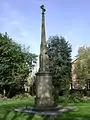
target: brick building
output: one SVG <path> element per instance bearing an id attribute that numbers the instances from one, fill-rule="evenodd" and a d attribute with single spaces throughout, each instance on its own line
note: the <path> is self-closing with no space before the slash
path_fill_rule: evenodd
<path id="1" fill-rule="evenodd" d="M 86 84 L 82 85 L 80 82 L 80 78 L 78 79 L 77 80 L 77 76 L 75 72 L 75 64 L 77 60 L 78 59 L 76 59 L 72 61 L 72 87 L 73 89 L 77 89 L 81 88 L 82 89 L 86 89 L 84 88 L 90 89 L 90 76 L 87 75 L 87 77 Z"/>

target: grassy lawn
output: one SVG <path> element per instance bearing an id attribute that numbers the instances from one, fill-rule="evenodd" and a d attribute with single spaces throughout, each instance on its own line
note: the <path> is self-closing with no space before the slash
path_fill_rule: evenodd
<path id="1" fill-rule="evenodd" d="M 33 99 L 29 99 L 25 100 L 11 100 L 0 102 L 0 120 L 44 120 L 42 119 L 46 120 L 45 119 L 39 116 L 35 115 L 34 116 L 21 113 L 17 113 L 13 111 L 13 107 L 14 108 L 27 105 L 32 105 L 34 104 Z M 78 109 L 74 111 L 64 113 L 60 115 L 55 119 L 58 120 L 90 120 L 90 102 L 86 103 L 69 104 L 72 105 L 77 106 Z"/>

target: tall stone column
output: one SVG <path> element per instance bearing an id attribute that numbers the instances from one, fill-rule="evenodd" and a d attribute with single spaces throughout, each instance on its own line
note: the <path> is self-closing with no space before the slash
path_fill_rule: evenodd
<path id="1" fill-rule="evenodd" d="M 46 11 L 44 7 L 44 5 L 41 6 L 42 12 L 42 19 L 41 34 L 41 43 L 40 48 L 39 63 L 39 70 L 37 74 L 36 72 L 36 105 L 35 103 L 36 108 L 41 109 L 53 107 L 54 103 L 54 101 L 52 91 L 52 77 L 49 71 L 49 58 L 47 52 L 47 45 L 46 41 L 45 26 L 45 11 Z"/>
<path id="2" fill-rule="evenodd" d="M 40 50 L 39 63 L 39 72 L 43 72 L 41 71 L 45 72 L 48 71 L 49 63 L 49 61 L 47 51 L 47 46 L 46 39 L 45 26 L 45 11 L 47 10 L 44 9 L 44 5 L 41 6 L 42 12 L 42 19 L 41 32 L 41 41 Z"/>

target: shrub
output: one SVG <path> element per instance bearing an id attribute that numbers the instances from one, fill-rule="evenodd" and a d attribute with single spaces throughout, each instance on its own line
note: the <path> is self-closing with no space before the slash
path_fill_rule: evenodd
<path id="1" fill-rule="evenodd" d="M 7 100 L 7 97 L 3 96 L 5 95 L 0 94 L 0 101 Z"/>
<path id="2" fill-rule="evenodd" d="M 72 103 L 72 102 L 76 103 L 80 102 L 84 102 L 84 100 L 82 94 L 79 92 L 75 92 L 77 93 L 73 93 L 69 95 L 69 102 Z"/>
<path id="3" fill-rule="evenodd" d="M 19 94 L 15 95 L 12 99 L 14 100 L 15 99 L 24 99 L 32 97 L 29 95 L 31 94 L 25 93 L 23 94 Z"/>
<path id="4" fill-rule="evenodd" d="M 65 96 L 59 96 L 59 103 L 64 103 L 65 101 Z"/>

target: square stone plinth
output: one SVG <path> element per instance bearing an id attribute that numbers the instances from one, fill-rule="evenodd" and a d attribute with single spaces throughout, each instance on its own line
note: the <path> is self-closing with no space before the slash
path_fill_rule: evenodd
<path id="1" fill-rule="evenodd" d="M 41 108 L 50 107 L 54 105 L 54 101 L 52 91 L 52 78 L 50 74 L 48 73 L 37 73 L 36 76 L 36 102 L 35 106 L 38 108 Z"/>

